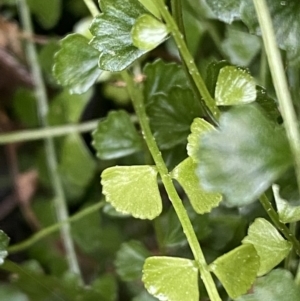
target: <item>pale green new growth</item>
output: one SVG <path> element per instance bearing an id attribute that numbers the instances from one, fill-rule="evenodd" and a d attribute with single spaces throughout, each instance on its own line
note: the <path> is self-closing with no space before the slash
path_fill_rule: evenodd
<path id="1" fill-rule="evenodd" d="M 199 301 L 198 278 L 198 270 L 195 265 L 194 261 L 182 258 L 168 257 L 150 257 L 146 259 L 143 270 L 143 281 L 148 292 L 161 301 L 181 301 L 185 300 L 192 301 Z"/>
<path id="2" fill-rule="evenodd" d="M 101 179 L 102 177 L 101 183 L 103 187 L 103 193 L 106 197 L 106 201 L 110 202 L 114 206 L 117 211 L 130 214 L 136 218 L 152 220 L 160 214 L 162 210 L 162 203 L 157 182 L 157 169 L 153 166 L 117 166 L 108 168 L 102 172 Z"/>
<path id="3" fill-rule="evenodd" d="M 220 71 L 216 85 L 215 96 L 216 104 L 220 106 L 226 106 L 239 105 L 253 102 L 256 98 L 256 84 L 253 77 L 245 70 L 231 66 L 226 66 L 220 70 Z"/>
<path id="4" fill-rule="evenodd" d="M 193 159 L 194 163 L 199 161 L 199 155 L 201 139 L 201 138 L 205 132 L 206 133 L 215 129 L 212 125 L 203 119 L 199 118 L 195 118 L 191 126 L 191 133 L 188 137 L 187 151 L 189 156 Z"/>
<path id="5" fill-rule="evenodd" d="M 133 43 L 133 45 L 142 50 L 150 51 L 156 47 L 165 40 L 169 32 L 169 31 L 165 24 L 162 23 L 155 18 L 148 14 L 144 14 L 139 17 L 136 21 L 133 27 L 131 32 Z"/>

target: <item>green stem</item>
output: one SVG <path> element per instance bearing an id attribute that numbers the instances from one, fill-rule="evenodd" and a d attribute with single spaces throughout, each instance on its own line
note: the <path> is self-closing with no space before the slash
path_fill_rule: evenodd
<path id="1" fill-rule="evenodd" d="M 260 75 L 259 75 L 261 87 L 262 85 L 265 89 L 266 88 L 267 82 L 268 68 L 268 64 L 266 54 L 264 49 L 263 48 L 261 53 L 260 70 Z"/>
<path id="2" fill-rule="evenodd" d="M 193 58 L 190 53 L 184 40 L 183 34 L 180 32 L 176 23 L 169 12 L 167 6 L 165 6 L 164 1 L 160 0 L 155 0 L 156 4 L 168 27 L 175 41 L 177 46 L 180 53 L 199 92 L 202 96 L 204 100 L 212 115 L 216 121 L 219 119 L 220 112 L 208 90 L 203 79 L 200 74 L 195 63 Z"/>
<path id="3" fill-rule="evenodd" d="M 20 243 L 13 245 L 8 248 L 8 251 L 10 254 L 26 250 L 27 249 L 39 241 L 52 234 L 59 230 L 62 226 L 66 224 L 75 222 L 97 211 L 102 208 L 105 204 L 105 201 L 102 201 L 98 203 L 90 206 L 86 208 L 75 214 L 69 218 L 68 219 L 45 228 L 36 233 L 29 238 L 25 240 Z"/>
<path id="4" fill-rule="evenodd" d="M 66 125 L 49 127 L 45 128 L 30 130 L 25 130 L 3 134 L 0 135 L 0 145 L 3 144 L 21 142 L 25 142 L 43 139 L 56 137 L 63 136 L 74 133 L 80 133 L 89 132 L 95 129 L 100 120 L 101 119 L 95 120 L 86 122 L 79 124 L 70 124 Z"/>
<path id="5" fill-rule="evenodd" d="M 201 276 L 211 300 L 214 301 L 221 301 L 215 284 L 211 275 L 203 253 L 187 213 L 175 188 L 171 177 L 166 166 L 161 153 L 158 148 L 150 128 L 144 105 L 143 100 L 143 96 L 140 90 L 136 85 L 130 75 L 126 71 L 122 71 L 122 76 L 127 85 L 128 91 L 132 100 L 135 111 L 139 120 L 143 135 L 157 168 L 169 198 L 176 212 L 188 241 L 194 257 L 200 271 Z"/>
<path id="6" fill-rule="evenodd" d="M 286 78 L 282 61 L 279 50 L 277 46 L 276 39 L 269 10 L 265 0 L 253 0 L 261 30 L 264 44 L 275 89 L 284 121 L 284 124 L 289 142 L 294 158 L 297 181 L 299 192 L 300 190 L 300 136 L 298 130 L 298 125 L 296 113 L 295 113 Z"/>
<path id="7" fill-rule="evenodd" d="M 68 219 L 68 214 L 65 196 L 59 174 L 57 168 L 57 161 L 53 138 L 45 138 L 45 149 L 48 168 L 52 186 L 55 194 L 55 205 L 57 217 L 60 223 L 61 222 Z M 29 40 L 26 43 L 26 51 L 29 64 L 30 64 L 35 85 L 35 92 L 37 101 L 40 120 L 43 127 L 48 127 L 47 115 L 48 111 L 48 100 L 41 70 L 39 65 L 37 53 L 34 43 Z M 73 242 L 71 236 L 70 225 L 66 223 L 61 226 L 62 239 L 65 249 L 68 263 L 70 271 L 80 276 L 80 271 Z M 30 15 L 26 0 L 17 0 L 20 12 L 20 17 L 22 21 L 24 32 L 30 36 L 33 36 L 33 30 L 31 22 Z"/>
<path id="8" fill-rule="evenodd" d="M 215 118 L 211 113 L 209 109 L 207 108 L 205 103 L 202 98 L 200 93 L 192 77 L 181 53 L 180 53 L 183 69 L 190 84 L 195 97 L 199 102 L 201 106 L 202 111 L 206 113 L 210 119 L 213 124 L 217 125 L 217 122 Z M 182 14 L 182 5 L 181 0 L 172 0 L 171 3 L 171 8 L 174 19 L 175 20 L 180 31 L 183 35 L 183 36 L 185 40 L 185 31 L 183 19 Z"/>
<path id="9" fill-rule="evenodd" d="M 284 236 L 287 240 L 291 242 L 297 254 L 300 256 L 300 244 L 298 240 L 297 240 L 295 236 L 286 225 L 280 222 L 279 217 L 277 213 L 273 207 L 271 203 L 265 194 L 264 194 L 259 198 L 260 202 L 271 219 L 273 223 L 276 227 Z"/>
<path id="10" fill-rule="evenodd" d="M 98 8 L 94 2 L 92 1 L 94 0 L 83 0 L 85 4 L 89 10 L 92 16 L 95 17 L 96 17 L 100 12 Z"/>

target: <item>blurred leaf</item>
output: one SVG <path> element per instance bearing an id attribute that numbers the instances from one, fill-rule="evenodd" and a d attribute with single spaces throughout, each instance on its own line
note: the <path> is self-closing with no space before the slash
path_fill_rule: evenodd
<path id="1" fill-rule="evenodd" d="M 300 61 L 300 42 L 298 38 L 300 30 L 300 21 L 298 17 L 300 14 L 300 2 L 297 0 L 282 1 L 280 0 L 266 0 L 273 22 L 274 29 L 279 47 L 287 51 L 288 58 L 290 63 L 299 65 Z M 255 11 L 252 0 L 243 0 L 240 7 L 241 17 L 242 21 L 247 25 L 251 33 L 261 35 L 261 30 L 260 30 Z"/>
<path id="2" fill-rule="evenodd" d="M 206 0 L 188 0 L 185 2 L 183 2 L 184 7 L 186 7 L 186 9 L 194 14 L 194 15 L 209 19 L 214 18 L 215 18 L 214 14 L 206 2 Z"/>
<path id="3" fill-rule="evenodd" d="M 220 70 L 217 82 L 216 84 L 215 97 L 217 105 L 229 106 L 234 105 L 239 105 L 249 103 L 255 101 L 256 97 L 256 86 L 254 78 L 245 70 L 231 66 L 226 66 Z"/>
<path id="4" fill-rule="evenodd" d="M 206 234 L 202 240 L 203 244 L 208 246 L 210 250 L 213 250 L 221 252 L 221 254 L 236 247 L 240 245 L 240 241 L 245 237 L 248 224 L 247 220 L 242 216 L 237 214 L 237 212 L 223 206 L 218 207 L 213 209 L 209 215 L 205 215 L 206 219 L 205 225 L 206 229 L 201 229 L 201 232 L 205 230 Z"/>
<path id="5" fill-rule="evenodd" d="M 300 289 L 295 282 L 292 275 L 288 270 L 277 269 L 272 271 L 267 275 L 263 277 L 257 279 L 253 287 L 253 292 L 249 294 L 240 297 L 235 301 L 289 301 L 300 300 Z"/>
<path id="6" fill-rule="evenodd" d="M 102 72 L 98 66 L 98 62 L 99 52 L 88 44 L 88 39 L 79 34 L 70 34 L 61 40 L 61 48 L 56 54 L 54 67 L 53 71 L 58 83 L 68 88 L 72 94 L 80 94 L 86 92 L 96 81 Z"/>
<path id="7" fill-rule="evenodd" d="M 200 163 L 197 172 L 203 187 L 208 191 L 219 192 L 225 195 L 225 201 L 231 205 L 241 206 L 255 201 L 292 163 L 291 155 L 288 143 L 283 128 L 275 125 L 265 117 L 259 108 L 254 105 L 237 106 L 226 113 L 223 113 L 220 119 L 220 126 L 219 131 L 211 131 L 205 134 L 201 139 L 199 158 Z"/>
<path id="8" fill-rule="evenodd" d="M 211 264 L 209 265 L 210 269 L 218 278 L 221 282 L 230 297 L 234 299 L 245 293 L 251 286 L 255 280 L 259 268 L 260 262 L 259 257 L 253 245 L 249 244 L 244 245 L 240 246 L 218 258 Z"/>
<path id="9" fill-rule="evenodd" d="M 116 281 L 116 279 L 111 275 L 109 273 L 98 278 L 92 283 L 91 287 L 92 291 L 96 292 L 98 296 L 97 295 L 97 299 L 91 299 L 91 301 L 101 300 L 102 301 L 113 301 L 117 300 L 117 289 L 118 289 Z M 85 301 L 85 300 L 86 299 L 82 300 Z"/>
<path id="10" fill-rule="evenodd" d="M 248 66 L 254 58 L 258 53 L 260 49 L 261 45 L 261 41 L 258 37 L 242 31 L 243 30 L 233 29 L 227 27 L 226 35 L 226 39 L 222 43 L 222 49 L 227 55 L 231 63 L 242 66 Z"/>
<path id="11" fill-rule="evenodd" d="M 291 223 L 298 222 L 300 219 L 300 206 L 291 206 L 285 199 L 281 198 L 280 194 L 279 193 L 279 186 L 274 184 L 272 187 L 276 204 L 279 217 L 279 220 L 283 223 Z"/>
<path id="12" fill-rule="evenodd" d="M 277 230 L 271 223 L 266 220 L 262 218 L 257 218 L 252 225 L 248 228 L 248 235 L 243 239 L 242 243 L 248 244 L 248 243 L 252 244 L 255 248 L 260 259 L 260 265 L 258 273 L 258 276 L 261 276 L 267 273 L 281 262 L 289 253 L 292 247 L 291 243 L 287 241 L 281 236 Z"/>
<path id="13" fill-rule="evenodd" d="M 68 123 L 77 123 L 80 119 L 83 112 L 88 102 L 92 95 L 92 91 L 89 91 L 83 94 L 79 95 L 74 95 L 70 94 L 66 89 L 64 91 L 57 95 L 52 101 L 50 105 L 48 116 L 48 120 L 51 125 L 64 125 Z"/>
<path id="14" fill-rule="evenodd" d="M 183 188 L 187 195 L 195 211 L 200 214 L 203 214 L 211 211 L 213 208 L 218 206 L 222 199 L 222 195 L 215 193 L 211 193 L 207 192 L 202 189 L 197 176 L 196 175 L 196 165 L 191 158 L 187 158 L 182 162 L 172 171 L 171 176 L 178 181 Z"/>
<path id="15" fill-rule="evenodd" d="M 53 40 L 54 41 L 50 40 L 47 44 L 43 46 L 43 47 L 39 53 L 39 62 L 40 66 L 47 77 L 51 84 L 56 82 L 55 81 L 53 74 L 54 58 L 56 52 L 59 51 L 60 47 L 57 41 Z"/>
<path id="16" fill-rule="evenodd" d="M 100 212 L 94 212 L 85 217 L 78 220 L 72 224 L 72 236 L 77 244 L 82 250 L 88 254 L 95 252 L 99 252 L 100 247 L 104 243 L 101 240 L 101 230 L 102 232 L 100 221 Z M 82 209 L 87 208 L 88 204 L 81 208 Z"/>
<path id="17" fill-rule="evenodd" d="M 29 301 L 28 297 L 18 289 L 12 286 L 13 285 L 9 285 L 5 284 L 7 285 L 1 285 L 0 288 L 0 295 L 2 300 L 5 301 Z"/>
<path id="18" fill-rule="evenodd" d="M 195 163 L 199 161 L 198 155 L 199 156 L 200 147 L 200 143 L 201 139 L 200 139 L 203 135 L 204 134 L 214 130 L 216 129 L 209 123 L 203 119 L 199 118 L 195 118 L 191 126 L 191 133 L 188 137 L 187 151 L 190 158 L 191 157 Z"/>
<path id="19" fill-rule="evenodd" d="M 213 12 L 218 19 L 222 21 L 227 23 L 231 23 L 235 20 L 240 17 L 239 9 L 241 0 L 206 0 L 206 2 Z"/>
<path id="20" fill-rule="evenodd" d="M 43 1 L 37 0 L 27 0 L 27 2 L 31 12 L 32 12 L 36 15 L 37 19 L 42 26 L 46 29 L 49 29 L 55 26 L 59 20 L 61 16 L 62 8 L 62 1 L 60 0 Z"/>
<path id="21" fill-rule="evenodd" d="M 95 173 L 96 169 L 96 163 L 91 155 L 89 150 L 84 143 L 82 139 L 79 135 L 75 134 L 71 134 L 66 137 L 63 142 L 61 149 L 59 164 L 58 168 L 63 182 L 68 189 L 67 189 L 72 197 L 76 198 L 82 195 L 85 190 L 91 181 Z"/>
<path id="22" fill-rule="evenodd" d="M 154 17 L 148 14 L 144 14 L 139 17 L 132 28 L 131 34 L 133 43 L 133 45 L 142 50 L 150 51 L 155 48 L 166 39 L 169 32 L 167 26 L 163 23 L 159 21 Z"/>
<path id="23" fill-rule="evenodd" d="M 156 5 L 151 1 L 153 0 L 139 0 L 140 3 L 152 14 L 158 19 L 161 19 L 161 15 L 159 10 Z"/>
<path id="24" fill-rule="evenodd" d="M 183 89 L 189 88 L 188 82 L 186 78 L 185 74 L 181 66 L 175 63 L 166 63 L 159 59 L 154 62 L 146 64 L 143 71 L 146 77 L 144 91 L 145 102 L 147 106 L 151 104 L 154 95 L 159 93 L 163 93 L 166 95 L 175 87 L 180 87 Z"/>
<path id="25" fill-rule="evenodd" d="M 97 155 L 100 159 L 105 160 L 115 159 L 135 153 L 142 149 L 142 140 L 134 126 L 129 115 L 125 111 L 121 110 L 119 111 L 111 111 L 107 117 L 104 121 L 100 121 L 97 128 L 93 133 L 93 140 L 92 144 L 97 151 Z"/>
<path id="26" fill-rule="evenodd" d="M 13 108 L 16 115 L 21 122 L 25 125 L 29 127 L 37 127 L 39 123 L 37 111 L 37 107 L 36 98 L 34 92 L 31 90 L 23 88 L 18 88 L 14 95 L 13 102 Z"/>
<path id="27" fill-rule="evenodd" d="M 153 95 L 147 108 L 147 112 L 150 120 L 150 125 L 158 145 L 162 149 L 166 149 L 171 148 L 180 143 L 186 143 L 187 137 L 189 133 L 190 126 L 194 118 L 200 115 L 201 111 L 200 104 L 194 97 L 193 93 L 189 89 L 184 89 L 177 87 L 172 88 L 167 95 L 162 93 Z"/>
<path id="28" fill-rule="evenodd" d="M 186 43 L 191 55 L 196 58 L 199 50 L 199 46 L 201 43 L 206 31 L 205 27 L 203 25 L 201 15 L 203 15 L 204 7 L 204 0 L 195 1 L 195 6 L 197 7 L 194 11 L 186 1 L 182 2 L 182 13 L 183 21 L 185 29 L 185 35 Z"/>
<path id="29" fill-rule="evenodd" d="M 150 253 L 141 242 L 137 241 L 131 241 L 122 244 L 121 247 L 117 253 L 116 256 L 115 264 L 118 275 L 120 276 L 122 280 L 127 281 L 140 280 L 142 276 L 142 269 L 146 258 L 150 256 Z"/>
<path id="30" fill-rule="evenodd" d="M 106 197 L 106 201 L 111 203 L 115 207 L 117 211 L 130 214 L 134 217 L 142 219 L 153 219 L 162 213 L 162 203 L 157 182 L 157 171 L 155 167 L 144 165 L 146 166 L 117 166 L 105 169 L 102 173 L 101 178 L 102 178 L 101 183 L 103 187 L 103 193 Z"/>
<path id="31" fill-rule="evenodd" d="M 51 300 L 56 301 L 60 300 L 69 301 L 73 301 L 79 294 L 79 286 L 74 286 L 73 282 L 71 287 L 63 278 L 57 278 L 53 276 L 47 275 L 44 274 L 39 264 L 35 261 L 27 262 L 21 266 L 11 262 L 7 261 L 3 266 L 4 269 L 12 273 L 16 276 L 15 278 L 14 285 L 18 288 L 25 293 L 29 300 L 40 301 Z"/>
<path id="32" fill-rule="evenodd" d="M 198 278 L 198 270 L 193 261 L 187 259 L 171 257 L 150 257 L 146 259 L 143 270 L 143 281 L 149 293 L 162 301 L 168 300 L 171 301 L 180 301 L 184 300 L 195 301 L 199 301 Z"/>
<path id="33" fill-rule="evenodd" d="M 154 221 L 155 232 L 159 247 L 161 250 L 173 248 L 179 248 L 187 245 L 187 241 L 185 236 L 183 232 L 181 224 L 178 222 L 178 218 L 172 206 L 167 212 L 162 214 L 157 218 Z"/>
<path id="34" fill-rule="evenodd" d="M 135 47 L 131 37 L 131 30 L 137 19 L 141 15 L 147 13 L 146 9 L 136 0 L 129 0 L 125 1 L 121 0 L 102 0 L 100 4 L 102 13 L 93 20 L 90 30 L 94 37 L 90 44 L 100 52 L 99 65 L 101 69 L 109 71 L 120 71 L 125 69 L 146 52 Z"/>
<path id="35" fill-rule="evenodd" d="M 9 242 L 10 239 L 9 238 L 1 229 L 0 232 L 0 265 L 4 263 L 4 259 L 6 258 L 8 254 L 7 249 Z"/>
<path id="36" fill-rule="evenodd" d="M 105 84 L 103 88 L 103 93 L 106 98 L 109 99 L 113 100 L 118 106 L 123 106 L 130 105 L 131 101 L 128 91 L 126 86 L 115 86 L 117 85 Z"/>

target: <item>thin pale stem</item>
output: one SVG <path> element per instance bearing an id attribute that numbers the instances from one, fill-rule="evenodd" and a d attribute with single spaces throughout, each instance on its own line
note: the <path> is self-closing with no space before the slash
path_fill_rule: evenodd
<path id="1" fill-rule="evenodd" d="M 283 65 L 279 50 L 277 46 L 276 39 L 269 10 L 265 0 L 253 0 L 261 30 L 265 49 L 274 86 L 279 103 L 284 123 L 292 153 L 294 158 L 297 181 L 299 192 L 300 190 L 300 135 L 298 129 L 297 117 L 293 106 Z"/>
<path id="2" fill-rule="evenodd" d="M 98 8 L 94 2 L 93 0 L 83 0 L 85 4 L 89 10 L 92 16 L 95 17 L 100 13 L 99 9 Z"/>
<path id="3" fill-rule="evenodd" d="M 211 117 L 217 122 L 219 118 L 220 112 L 214 100 L 210 94 L 201 75 L 200 74 L 192 56 L 190 53 L 184 40 L 183 34 L 180 31 L 176 23 L 169 12 L 167 7 L 164 2 L 165 1 L 159 0 L 154 0 L 173 37 L 180 53 L 199 92 L 202 96 L 204 100 L 207 107 L 211 113 Z"/>
<path id="4" fill-rule="evenodd" d="M 20 243 L 13 245 L 8 248 L 8 251 L 10 254 L 15 253 L 26 250 L 27 249 L 39 241 L 56 232 L 64 225 L 68 223 L 73 223 L 99 210 L 105 205 L 105 201 L 102 201 L 98 203 L 90 206 L 75 214 L 69 218 L 68 219 L 45 228 L 36 233 L 29 238 L 25 240 Z"/>
<path id="5" fill-rule="evenodd" d="M 53 139 L 48 137 L 45 141 L 44 145 L 46 154 L 47 164 L 53 190 L 55 195 L 54 200 L 55 200 L 54 204 L 56 209 L 57 218 L 60 223 L 68 219 L 68 214 L 65 196 L 59 174 L 57 168 L 57 159 Z M 40 120 L 42 127 L 48 127 L 47 115 L 48 111 L 48 100 L 41 70 L 39 65 L 36 48 L 33 42 L 28 40 L 26 43 L 26 50 L 28 61 L 32 70 L 32 74 L 35 86 L 35 92 L 37 100 Z M 80 276 L 81 274 L 75 251 L 74 245 L 71 236 L 70 227 L 68 223 L 64 223 L 60 229 L 70 271 Z M 31 36 L 33 35 L 33 31 L 29 11 L 26 0 L 17 0 L 24 31 Z"/>
<path id="6" fill-rule="evenodd" d="M 169 198 L 175 210 L 187 239 L 198 267 L 200 271 L 201 277 L 204 283 L 210 298 L 213 301 L 221 301 L 219 294 L 210 272 L 203 253 L 192 225 L 187 213 L 175 188 L 171 177 L 156 143 L 150 128 L 143 101 L 143 96 L 140 90 L 136 85 L 130 75 L 126 71 L 122 72 L 122 76 L 127 85 L 128 91 L 132 100 L 135 111 L 139 120 L 143 135 L 157 168 Z"/>
<path id="7" fill-rule="evenodd" d="M 45 128 L 30 130 L 25 130 L 14 132 L 6 133 L 0 135 L 0 145 L 3 144 L 21 142 L 25 142 L 43 139 L 47 138 L 51 138 L 68 135 L 68 134 L 89 132 L 95 129 L 100 119 L 94 120 L 78 124 L 73 124 L 58 126 L 49 127 Z"/>

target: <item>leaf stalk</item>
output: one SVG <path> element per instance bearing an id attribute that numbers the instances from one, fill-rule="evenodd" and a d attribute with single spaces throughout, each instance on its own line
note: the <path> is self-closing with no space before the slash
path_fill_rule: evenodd
<path id="1" fill-rule="evenodd" d="M 127 71 L 123 71 L 121 74 L 127 85 L 127 88 L 131 98 L 136 113 L 139 120 L 143 135 L 161 178 L 170 200 L 175 210 L 188 241 L 197 265 L 199 269 L 201 277 L 204 283 L 210 298 L 213 301 L 221 301 L 219 294 L 207 264 L 203 253 L 188 215 L 176 190 L 171 177 L 163 159 L 162 155 L 157 145 L 149 125 L 148 117 L 147 117 L 143 100 L 143 96 L 141 90 L 136 85 Z"/>
<path id="2" fill-rule="evenodd" d="M 215 101 L 210 94 L 201 75 L 200 74 L 192 56 L 189 51 L 187 46 L 184 40 L 184 36 L 180 31 L 175 21 L 169 12 L 167 7 L 162 0 L 155 0 L 156 4 L 172 35 L 176 43 L 178 49 L 198 90 L 202 96 L 204 100 L 207 107 L 211 113 L 211 117 L 213 117 L 216 123 L 218 120 L 220 115 L 220 111 L 216 105 Z"/>

